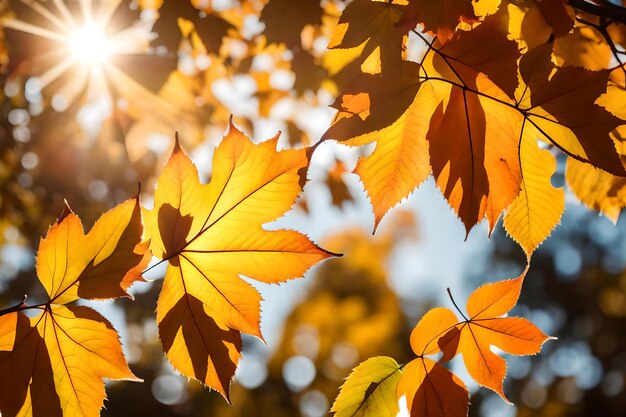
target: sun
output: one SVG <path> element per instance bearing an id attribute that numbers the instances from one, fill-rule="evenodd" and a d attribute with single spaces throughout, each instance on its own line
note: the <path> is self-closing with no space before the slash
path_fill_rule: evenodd
<path id="1" fill-rule="evenodd" d="M 78 62 L 88 65 L 100 65 L 105 63 L 113 51 L 111 42 L 106 36 L 104 28 L 92 23 L 87 23 L 82 26 L 75 29 L 69 34 L 67 42 L 72 59 Z"/>

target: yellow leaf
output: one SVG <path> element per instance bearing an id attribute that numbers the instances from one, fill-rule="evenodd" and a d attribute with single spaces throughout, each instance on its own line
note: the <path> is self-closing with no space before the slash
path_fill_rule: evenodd
<path id="1" fill-rule="evenodd" d="M 537 135 L 531 133 L 534 129 L 524 130 L 520 146 L 520 161 L 522 173 L 522 180 L 520 193 L 507 209 L 504 219 L 504 226 L 513 239 L 521 245 L 529 260 L 533 252 L 550 233 L 559 222 L 563 213 L 565 196 L 563 188 L 554 188 L 551 183 L 551 177 L 556 170 L 556 159 L 549 151 L 540 149 L 537 143 Z"/>
<path id="2" fill-rule="evenodd" d="M 601 212 L 615 224 L 623 208 L 626 207 L 626 178 L 613 175 L 591 165 L 569 158 L 567 162 L 565 171 L 567 183 L 578 199 L 590 208 Z"/>
<path id="3" fill-rule="evenodd" d="M 67 307 L 56 305 L 47 309 L 38 316 L 30 319 L 20 313 L 17 320 L 15 346 L 12 352 L 0 352 L 0 408 L 4 416 L 35 416 L 44 415 L 52 417 L 94 417 L 99 415 L 105 395 L 103 378 L 140 381 L 130 371 L 123 355 L 117 332 L 106 319 L 92 309 L 82 306 Z"/>
<path id="4" fill-rule="evenodd" d="M 267 283 L 278 283 L 300 276 L 315 263 L 333 255 L 315 245 L 305 235 L 289 230 L 265 231 L 262 226 L 284 214 L 294 203 L 302 189 L 309 161 L 306 149 L 276 151 L 277 137 L 256 146 L 231 124 L 230 130 L 215 152 L 211 182 L 206 185 L 200 183 L 196 168 L 177 144 L 157 184 L 154 209 L 145 212 L 145 222 L 154 255 L 169 262 L 157 309 L 157 320 L 162 341 L 168 357 L 176 368 L 184 374 L 202 381 L 228 398 L 228 384 L 234 372 L 241 347 L 238 330 L 260 337 L 260 295 L 253 287 L 242 279 L 242 275 Z M 197 353 L 194 346 L 202 346 L 201 352 Z"/>
<path id="5" fill-rule="evenodd" d="M 431 113 L 427 109 L 436 107 L 435 96 L 430 85 L 424 85 L 419 91 L 414 101 L 402 116 L 391 125 L 377 132 L 367 134 L 346 143 L 353 146 L 376 141 L 376 147 L 371 155 L 360 158 L 354 171 L 361 179 L 372 203 L 375 219 L 375 229 L 388 211 L 405 198 L 427 178 L 431 171 L 428 154 L 428 143 L 425 138 Z"/>
<path id="6" fill-rule="evenodd" d="M 140 242 L 143 230 L 138 197 L 128 200 L 107 212 L 97 221 L 89 233 L 85 236 L 81 221 L 67 205 L 58 221 L 51 226 L 45 239 L 41 240 L 37 260 L 37 273 L 52 302 L 58 304 L 66 304 L 79 298 L 94 299 L 114 298 L 128 295 L 126 291 L 134 282 L 143 280 L 141 273 L 149 261 L 148 244 Z"/>
<path id="7" fill-rule="evenodd" d="M 335 413 L 335 417 L 395 417 L 399 411 L 398 400 L 396 396 L 396 388 L 402 372 L 395 360 L 389 357 L 373 357 L 358 365 L 350 374 L 340 389 L 340 392 L 330 410 Z"/>
<path id="8" fill-rule="evenodd" d="M 366 75 L 357 80 L 358 88 L 368 91 L 372 88 L 372 93 L 344 94 L 335 105 L 340 110 L 333 124 L 324 135 L 324 138 L 334 139 L 350 146 L 362 146 L 376 141 L 376 147 L 371 155 L 360 158 L 354 171 L 361 179 L 372 203 L 375 219 L 375 230 L 386 213 L 408 195 L 425 180 L 430 173 L 430 168 L 426 135 L 432 113 L 441 98 L 431 84 L 420 84 L 418 77 L 419 67 L 411 63 L 404 63 L 403 77 L 377 77 Z"/>

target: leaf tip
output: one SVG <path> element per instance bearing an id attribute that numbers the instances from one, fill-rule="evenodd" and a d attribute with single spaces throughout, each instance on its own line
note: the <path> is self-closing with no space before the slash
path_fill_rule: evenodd
<path id="1" fill-rule="evenodd" d="M 227 134 L 228 135 L 232 133 L 243 133 L 234 123 L 233 121 L 234 117 L 232 113 L 229 117 L 229 126 Z"/>
<path id="2" fill-rule="evenodd" d="M 67 217 L 71 214 L 73 214 L 73 212 L 68 203 L 66 199 L 64 199 L 64 207 L 62 212 L 58 218 L 56 223 L 59 224 Z"/>

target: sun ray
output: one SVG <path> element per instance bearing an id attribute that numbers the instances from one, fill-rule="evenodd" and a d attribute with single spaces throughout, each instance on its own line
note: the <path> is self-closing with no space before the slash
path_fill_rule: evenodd
<path id="1" fill-rule="evenodd" d="M 49 21 L 60 29 L 61 31 L 66 32 L 68 27 L 67 22 L 63 22 L 55 15 L 48 9 L 39 3 L 31 2 L 25 2 L 22 0 L 22 2 L 31 8 Z"/>
<path id="2" fill-rule="evenodd" d="M 67 26 L 74 27 L 78 24 L 77 23 L 69 10 L 63 0 L 53 0 L 53 2 L 59 12 L 64 17 L 66 22 L 67 22 Z"/>
<path id="3" fill-rule="evenodd" d="M 72 66 L 73 63 L 71 58 L 68 57 L 62 60 L 54 66 L 50 68 L 38 77 L 39 81 L 39 85 L 41 89 L 43 89 L 60 76 L 68 69 Z"/>
<path id="4" fill-rule="evenodd" d="M 109 24 L 114 13 L 120 4 L 122 0 L 111 0 L 106 2 L 100 2 L 99 7 L 97 13 L 97 17 L 100 24 L 105 25 Z"/>
<path id="5" fill-rule="evenodd" d="M 89 85 L 90 69 L 86 67 L 80 66 L 74 71 L 72 82 L 63 84 L 57 93 L 57 94 L 61 95 L 66 99 L 68 103 L 73 103 L 84 90 L 85 86 Z"/>
<path id="6" fill-rule="evenodd" d="M 60 34 L 23 21 L 11 19 L 13 20 L 9 20 L 3 21 L 2 26 L 30 34 L 42 37 L 47 39 L 56 41 L 61 42 L 65 42 L 67 38 L 66 36 Z"/>
<path id="7" fill-rule="evenodd" d="M 80 10 L 83 17 L 83 21 L 86 22 L 90 22 L 92 21 L 94 16 L 92 11 L 91 2 L 90 0 L 80 0 Z"/>

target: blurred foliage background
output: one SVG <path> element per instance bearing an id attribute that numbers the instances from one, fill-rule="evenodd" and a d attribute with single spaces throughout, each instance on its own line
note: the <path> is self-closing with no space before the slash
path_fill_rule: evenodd
<path id="1" fill-rule="evenodd" d="M 355 57 L 360 53 L 325 49 L 345 2 L 338 0 L 85 0 L 0 0 L 0 65 L 0 306 L 14 305 L 25 293 L 35 300 L 44 296 L 34 274 L 34 250 L 66 199 L 89 227 L 102 212 L 137 192 L 137 182 L 143 183 L 144 201 L 150 205 L 150 191 L 177 132 L 206 177 L 210 172 L 210 152 L 225 131 L 230 114 L 257 141 L 282 131 L 281 147 L 314 144 L 333 119 L 330 104 L 359 68 Z M 371 214 L 361 186 L 350 173 L 360 151 L 325 144 L 315 156 L 306 192 L 291 218 L 309 220 L 307 231 L 328 248 L 345 253 L 343 258 L 329 261 L 309 273 L 305 285 L 275 289 L 263 309 L 280 324 L 269 347 L 252 338 L 245 339 L 244 359 L 231 392 L 232 406 L 199 385 L 177 375 L 164 359 L 153 314 L 159 285 L 140 284 L 134 301 L 121 300 L 98 307 L 117 318 L 131 367 L 145 384 L 110 383 L 104 416 L 326 416 L 339 387 L 354 366 L 372 355 L 391 355 L 401 363 L 410 359 L 409 333 L 426 309 L 445 302 L 445 286 L 454 283 L 459 297 L 483 282 L 518 274 L 525 262 L 522 251 L 498 229 L 487 245 L 484 228 L 473 232 L 467 246 L 481 240 L 478 253 L 461 259 L 453 248 L 465 235 L 460 225 L 450 234 L 410 198 L 406 210 L 395 209 L 374 237 L 371 233 Z M 470 414 L 485 416 L 626 416 L 625 376 L 626 372 L 626 229 L 622 220 L 616 226 L 570 199 L 562 225 L 535 255 L 517 311 L 560 340 L 548 343 L 539 357 L 511 358 L 505 390 L 516 406 L 508 406 L 492 393 L 472 387 Z M 427 258 L 435 270 L 445 264 L 457 264 L 459 273 L 442 281 L 436 274 L 396 266 L 399 258 L 417 257 L 422 243 L 438 236 L 438 257 Z M 435 209 L 446 208 L 439 197 L 426 191 L 419 197 L 436 199 Z M 355 213 L 367 219 L 358 226 L 349 221 Z M 562 165 L 554 180 L 562 182 Z M 457 222 L 447 212 L 444 222 Z M 93 31 L 102 28 L 105 38 Z M 350 225 L 338 231 L 337 224 Z"/>

